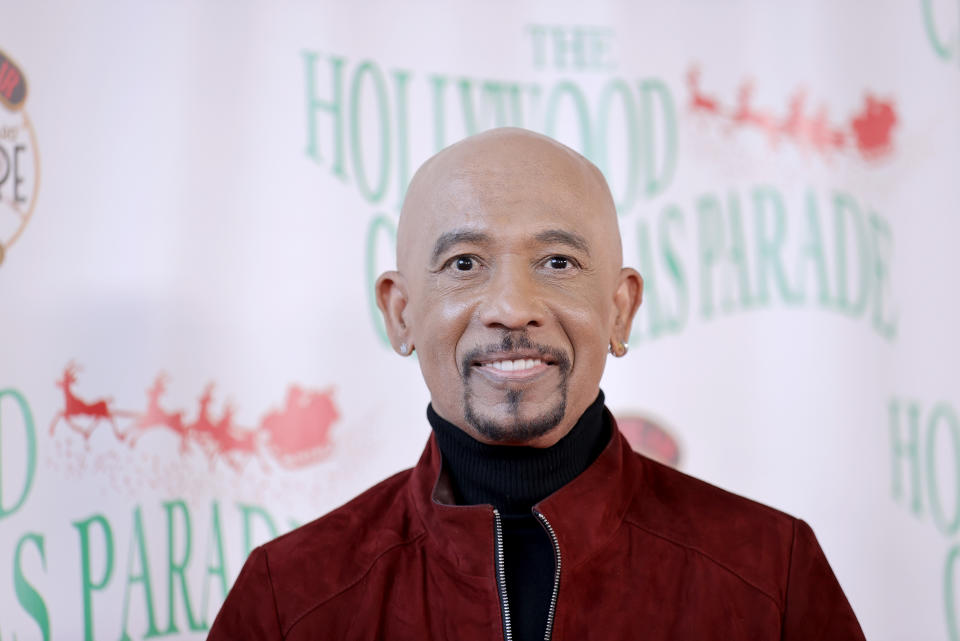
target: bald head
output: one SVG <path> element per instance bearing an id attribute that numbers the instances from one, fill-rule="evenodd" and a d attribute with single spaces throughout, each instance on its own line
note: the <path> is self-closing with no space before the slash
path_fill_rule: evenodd
<path id="1" fill-rule="evenodd" d="M 597 396 L 608 349 L 622 356 L 643 284 L 635 270 L 623 267 L 617 216 L 607 184 L 597 168 L 576 152 L 549 138 L 521 129 L 499 129 L 472 136 L 439 152 L 419 169 L 409 187 L 398 227 L 397 271 L 384 273 L 377 282 L 377 298 L 393 345 L 404 356 L 414 348 L 436 412 L 479 440 L 494 443 L 550 446 L 565 434 Z"/>
<path id="2" fill-rule="evenodd" d="M 497 128 L 469 137 L 443 149 L 424 163 L 410 182 L 401 212 L 397 235 L 397 262 L 401 273 L 425 229 L 432 227 L 434 217 L 468 216 L 470 211 L 456 210 L 456 206 L 479 207 L 498 201 L 507 206 L 518 192 L 550 191 L 564 196 L 570 205 L 581 210 L 584 225 L 595 225 L 605 238 L 604 254 L 618 267 L 622 264 L 622 247 L 614 202 L 605 178 L 596 166 L 576 151 L 546 136 L 521 128 Z M 458 199 L 467 202 L 455 204 Z"/>

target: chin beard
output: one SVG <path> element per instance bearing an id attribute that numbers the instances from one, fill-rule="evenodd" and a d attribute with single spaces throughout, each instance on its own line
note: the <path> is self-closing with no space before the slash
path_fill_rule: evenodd
<path id="1" fill-rule="evenodd" d="M 560 397 L 552 407 L 536 416 L 527 418 L 520 416 L 520 405 L 522 398 L 522 392 L 518 390 L 507 391 L 507 401 L 509 405 L 509 417 L 503 420 L 498 420 L 478 414 L 475 407 L 470 393 L 465 391 L 464 406 L 465 421 L 479 434 L 490 441 L 520 443 L 531 441 L 548 433 L 560 423 L 565 415 L 567 396 L 567 387 L 564 380 L 559 389 Z"/>
<path id="2" fill-rule="evenodd" d="M 563 351 L 546 346 L 534 344 L 525 332 L 517 333 L 506 333 L 503 337 L 501 343 L 474 349 L 462 358 L 462 368 L 464 383 L 463 403 L 465 420 L 479 435 L 493 442 L 523 443 L 545 435 L 553 429 L 562 421 L 566 411 L 569 372 L 571 368 L 570 359 Z M 514 349 L 535 349 L 545 355 L 549 355 L 558 369 L 560 376 L 557 392 L 559 399 L 550 407 L 545 407 L 534 416 L 521 416 L 521 405 L 524 399 L 522 390 L 513 389 L 506 392 L 508 416 L 499 420 L 482 414 L 482 407 L 478 408 L 470 388 L 471 363 L 485 353 L 494 353 L 498 351 L 509 351 Z"/>

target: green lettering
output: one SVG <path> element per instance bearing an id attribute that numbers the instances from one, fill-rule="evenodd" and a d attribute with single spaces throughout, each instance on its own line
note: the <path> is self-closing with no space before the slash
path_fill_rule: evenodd
<path id="1" fill-rule="evenodd" d="M 365 268 L 369 309 L 377 334 L 385 347 L 390 345 L 382 316 L 377 305 L 375 288 L 374 284 L 380 273 L 378 260 L 381 256 L 381 241 L 385 233 L 389 242 L 385 245 L 389 249 L 395 247 L 396 235 L 396 225 L 391 219 L 382 214 L 374 217 L 371 221 L 367 231 L 365 249 L 366 255 Z"/>
<path id="2" fill-rule="evenodd" d="M 390 140 L 391 136 L 388 101 L 386 85 L 383 75 L 374 62 L 366 61 L 359 66 L 354 74 L 351 86 L 351 143 L 354 173 L 359 191 L 369 202 L 378 203 L 385 195 L 389 179 L 390 163 Z M 368 76 L 372 81 L 375 94 L 379 125 L 378 139 L 380 140 L 380 152 L 379 175 L 375 188 L 370 185 L 364 159 L 361 124 L 367 120 L 362 116 L 361 107 L 362 92 L 365 85 L 363 79 Z"/>
<path id="3" fill-rule="evenodd" d="M 660 308 L 654 257 L 647 223 L 641 219 L 637 223 L 637 233 L 639 268 L 644 280 L 644 302 L 639 311 L 640 318 L 647 318 L 647 330 L 650 338 L 656 338 L 663 330 Z M 635 343 L 641 339 L 639 322 L 632 333 L 630 340 Z"/>
<path id="4" fill-rule="evenodd" d="M 46 571 L 44 544 L 44 539 L 42 535 L 35 533 L 27 533 L 21 537 L 16 546 L 14 557 L 14 586 L 18 601 L 25 611 L 38 624 L 44 641 L 50 641 L 50 622 L 45 602 L 37 590 L 28 582 L 24 576 L 21 563 L 24 544 L 28 542 L 32 543 L 38 550 L 43 570 Z"/>
<path id="5" fill-rule="evenodd" d="M 676 292 L 676 307 L 672 316 L 667 312 L 665 320 L 666 330 L 672 333 L 679 333 L 685 326 L 689 308 L 689 300 L 684 270 L 675 247 L 671 242 L 670 229 L 675 226 L 683 226 L 683 215 L 679 208 L 673 205 L 668 205 L 662 212 L 659 224 L 659 242 L 670 279 L 674 283 Z"/>
<path id="6" fill-rule="evenodd" d="M 921 490 L 922 491 L 919 438 L 919 408 L 917 403 L 911 403 L 907 410 L 908 422 L 906 439 L 901 434 L 900 418 L 901 414 L 901 405 L 899 399 L 892 399 L 888 405 L 890 428 L 892 463 L 892 495 L 895 501 L 904 497 L 904 474 L 903 465 L 904 461 L 909 467 L 909 474 L 905 476 L 910 480 L 911 491 L 910 508 L 915 515 L 920 515 L 922 511 Z"/>
<path id="7" fill-rule="evenodd" d="M 960 641 L 960 628 L 958 628 L 956 612 L 956 600 L 954 591 L 956 582 L 955 576 L 957 561 L 960 556 L 960 545 L 956 544 L 950 548 L 946 561 L 944 576 L 944 590 L 945 608 L 947 628 L 950 641 Z"/>
<path id="8" fill-rule="evenodd" d="M 254 548 L 253 523 L 253 517 L 258 517 L 266 527 L 269 533 L 268 539 L 274 538 L 279 535 L 276 526 L 273 520 L 267 512 L 261 507 L 252 505 L 238 504 L 238 508 L 241 512 L 242 518 L 244 547 L 243 550 L 243 558 L 246 559 Z"/>
<path id="9" fill-rule="evenodd" d="M 37 452 L 35 429 L 32 413 L 26 400 L 20 392 L 11 388 L 0 389 L 0 437 L 2 437 L 3 398 L 8 396 L 15 401 L 19 409 L 23 423 L 26 445 L 25 460 L 25 478 L 20 494 L 9 507 L 4 506 L 3 494 L 4 460 L 2 448 L 0 448 L 0 520 L 13 514 L 21 508 L 30 493 L 36 472 Z M 2 446 L 2 438 L 0 438 L 0 446 Z"/>
<path id="10" fill-rule="evenodd" d="M 923 12 L 924 24 L 927 37 L 935 54 L 943 60 L 950 60 L 953 56 L 953 48 L 956 43 L 956 37 L 947 45 L 941 40 L 937 31 L 937 27 L 932 4 L 932 0 L 921 0 Z"/>
<path id="11" fill-rule="evenodd" d="M 93 628 L 93 609 L 92 600 L 93 592 L 101 590 L 106 586 L 112 574 L 114 559 L 114 547 L 112 530 L 108 522 L 103 516 L 98 514 L 83 521 L 77 521 L 72 524 L 78 531 L 80 537 L 81 559 L 81 578 L 84 618 L 84 641 L 93 641 L 94 637 Z M 99 527 L 103 536 L 105 549 L 104 553 L 105 565 L 100 579 L 94 581 L 92 577 L 90 541 L 89 528 L 93 523 Z"/>
<path id="12" fill-rule="evenodd" d="M 408 111 L 408 86 L 411 72 L 396 69 L 393 73 L 396 86 L 397 104 L 397 170 L 398 197 L 396 207 L 398 211 L 402 206 L 408 184 L 410 179 L 409 172 L 409 156 L 408 133 L 409 122 Z"/>
<path id="13" fill-rule="evenodd" d="M 329 100 L 322 100 L 317 97 L 317 91 L 315 83 L 318 53 L 306 51 L 301 53 L 305 62 L 307 111 L 307 142 L 306 155 L 320 164 L 322 160 L 317 129 L 317 113 L 323 111 L 333 115 L 334 161 L 331 169 L 333 174 L 343 179 L 347 177 L 344 170 L 343 117 L 342 79 L 345 58 L 330 56 L 333 86 L 333 98 Z"/>
<path id="14" fill-rule="evenodd" d="M 875 214 L 871 214 L 869 218 L 872 231 L 873 245 L 873 274 L 875 281 L 875 292 L 872 320 L 873 326 L 880 335 L 889 340 L 893 340 L 896 335 L 896 315 L 892 310 L 888 310 L 884 304 L 885 300 L 889 301 L 891 295 L 892 285 L 889 266 L 891 261 L 892 247 L 893 242 L 890 228 L 886 221 Z"/>
<path id="15" fill-rule="evenodd" d="M 637 110 L 632 94 L 628 85 L 620 79 L 615 79 L 608 83 L 601 94 L 598 109 L 596 152 L 598 165 L 614 189 L 614 178 L 607 144 L 609 128 L 612 118 L 610 112 L 614 98 L 618 96 L 623 109 L 625 127 L 616 129 L 618 138 L 626 131 L 626 176 L 624 193 L 619 197 L 615 197 L 615 205 L 619 215 L 624 215 L 633 205 L 637 196 L 639 160 L 638 150 L 640 145 Z"/>
<path id="16" fill-rule="evenodd" d="M 960 527 L 960 423 L 950 407 L 944 404 L 938 404 L 933 410 L 927 423 L 926 446 L 926 459 L 928 498 L 933 521 L 943 534 L 951 537 Z M 943 509 L 936 470 L 937 462 L 936 458 L 938 427 L 943 422 L 948 428 L 947 433 L 951 436 L 955 503 L 952 518 L 948 519 Z"/>
<path id="17" fill-rule="evenodd" d="M 143 638 L 151 638 L 161 635 L 156 626 L 152 583 L 147 553 L 147 547 L 143 528 L 141 508 L 137 506 L 134 512 L 133 529 L 127 567 L 127 581 L 125 586 L 123 600 L 121 641 L 130 641 L 130 637 L 127 629 L 128 623 L 130 587 L 138 583 L 143 587 L 148 626 Z M 139 574 L 132 574 L 135 556 L 139 562 L 140 570 Z"/>
<path id="18" fill-rule="evenodd" d="M 572 82 L 562 81 L 555 86 L 547 100 L 545 120 L 545 132 L 548 136 L 555 137 L 558 126 L 558 115 L 562 99 L 568 96 L 574 109 L 574 115 L 579 126 L 580 137 L 579 146 L 569 145 L 576 149 L 584 156 L 592 160 L 594 156 L 592 146 L 592 138 L 588 104 L 586 98 L 580 88 Z"/>
<path id="19" fill-rule="evenodd" d="M 834 199 L 836 256 L 837 306 L 839 310 L 853 316 L 861 315 L 866 308 L 869 285 L 869 264 L 866 232 L 861 214 L 854 200 L 846 194 L 836 193 Z M 846 221 L 848 217 L 852 220 L 857 244 L 857 255 L 860 260 L 858 297 L 852 303 L 848 298 L 848 282 L 847 271 L 848 263 L 846 253 L 847 246 Z"/>
<path id="20" fill-rule="evenodd" d="M 785 210 L 781 194 L 773 187 L 755 188 L 753 195 L 755 214 L 757 257 L 757 298 L 760 305 L 769 304 L 770 298 L 768 277 L 772 275 L 783 302 L 796 304 L 802 302 L 802 297 L 791 291 L 786 276 L 781 254 L 786 237 L 785 220 Z M 772 215 L 772 231 L 768 230 L 768 210 Z"/>
<path id="21" fill-rule="evenodd" d="M 522 121 L 520 105 L 520 87 L 515 84 L 492 81 L 483 81 L 481 88 L 481 98 L 480 105 L 482 109 L 480 117 L 478 117 L 473 98 L 473 91 L 474 81 L 467 78 L 461 78 L 458 82 L 464 126 L 467 135 L 472 135 L 491 127 L 518 126 Z"/>
<path id="22" fill-rule="evenodd" d="M 207 628 L 202 621 L 198 623 L 193 614 L 185 572 L 190 559 L 192 538 L 190 515 L 186 505 L 182 500 L 164 502 L 167 522 L 168 562 L 168 610 L 169 622 L 164 634 L 172 634 L 179 633 L 179 629 L 176 624 L 175 605 L 175 578 L 179 583 L 187 618 L 188 625 L 192 631 L 200 631 Z M 175 561 L 175 534 L 174 530 L 175 510 L 181 514 L 183 522 L 183 531 L 184 549 L 180 561 Z"/>
<path id="23" fill-rule="evenodd" d="M 713 292 L 714 276 L 714 270 L 720 258 L 724 248 L 724 231 L 721 207 L 719 202 L 713 195 L 703 195 L 696 201 L 696 208 L 698 217 L 701 306 L 701 314 L 704 319 L 708 319 L 712 317 L 714 310 L 714 296 Z"/>
<path id="24" fill-rule="evenodd" d="M 228 592 L 227 567 L 226 565 L 219 507 L 219 503 L 215 500 L 212 505 L 211 535 L 206 557 L 207 565 L 202 597 L 201 612 L 203 620 L 202 624 L 205 630 L 208 626 L 207 620 L 209 600 L 209 589 L 211 576 L 219 578 L 219 584 L 221 592 L 221 599 L 225 599 Z M 215 564 L 211 563 L 211 556 L 215 556 Z"/>
<path id="25" fill-rule="evenodd" d="M 749 309 L 754 304 L 751 296 L 749 268 L 747 251 L 739 197 L 736 192 L 729 192 L 728 197 L 728 216 L 730 241 L 729 256 L 737 278 L 735 282 L 731 282 L 732 274 L 723 280 L 724 289 L 721 307 L 723 311 L 728 313 L 734 309 L 736 303 L 733 297 L 732 289 L 736 288 L 739 292 L 739 305 L 744 309 Z"/>
<path id="26" fill-rule="evenodd" d="M 640 90 L 643 118 L 643 140 L 644 164 L 646 175 L 646 196 L 652 198 L 663 192 L 670 184 L 676 167 L 677 157 L 677 133 L 674 103 L 668 87 L 661 80 L 651 79 L 640 82 Z M 659 103 L 659 112 L 663 121 L 661 130 L 663 135 L 661 161 L 658 166 L 657 161 L 657 137 L 653 134 L 656 111 L 654 104 Z"/>
<path id="27" fill-rule="evenodd" d="M 430 79 L 432 91 L 433 103 L 434 125 L 434 151 L 438 152 L 447 146 L 446 131 L 446 107 L 444 99 L 448 78 L 441 75 L 432 75 Z"/>
<path id="28" fill-rule="evenodd" d="M 806 194 L 806 234 L 800 250 L 797 273 L 798 295 L 802 298 L 806 293 L 806 275 L 808 271 L 808 263 L 813 269 L 818 291 L 818 303 L 824 307 L 830 307 L 828 272 L 825 257 L 817 203 L 814 192 L 811 188 Z"/>
<path id="29" fill-rule="evenodd" d="M 527 30 L 531 35 L 533 43 L 533 64 L 536 69 L 543 69 L 546 65 L 546 52 L 547 48 L 546 43 L 546 27 L 541 25 L 528 25 Z"/>

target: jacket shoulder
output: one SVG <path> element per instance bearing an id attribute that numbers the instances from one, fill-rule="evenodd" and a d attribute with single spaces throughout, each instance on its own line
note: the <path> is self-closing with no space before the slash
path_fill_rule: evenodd
<path id="1" fill-rule="evenodd" d="M 279 612 L 282 628 L 287 629 L 307 613 L 357 584 L 380 559 L 418 540 L 425 532 L 407 497 L 408 480 L 413 470 L 407 469 L 379 483 L 333 511 L 267 543 L 260 548 L 264 555 Z"/>
<path id="2" fill-rule="evenodd" d="M 627 521 L 652 535 L 701 555 L 708 562 L 718 565 L 768 596 L 780 607 L 784 607 L 785 587 L 790 569 L 791 551 L 800 521 L 781 511 L 725 490 L 639 455 L 635 454 L 640 463 L 640 489 L 627 515 Z"/>

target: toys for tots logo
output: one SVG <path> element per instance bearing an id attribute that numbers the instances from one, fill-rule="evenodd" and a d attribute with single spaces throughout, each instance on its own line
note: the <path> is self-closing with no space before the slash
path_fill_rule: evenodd
<path id="1" fill-rule="evenodd" d="M 26 79 L 21 69 L 7 54 L 0 50 L 0 265 L 11 247 L 19 238 L 28 224 L 34 209 L 39 181 L 39 162 L 35 131 L 24 107 L 27 96 Z"/>

